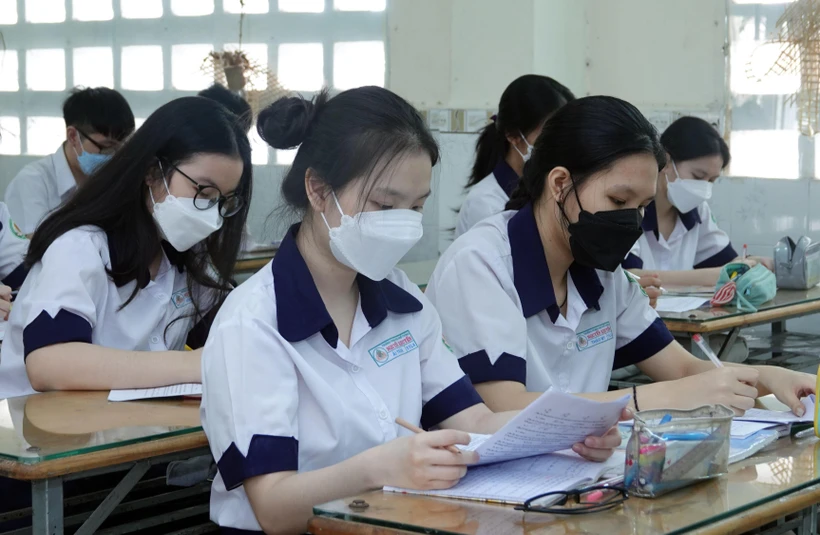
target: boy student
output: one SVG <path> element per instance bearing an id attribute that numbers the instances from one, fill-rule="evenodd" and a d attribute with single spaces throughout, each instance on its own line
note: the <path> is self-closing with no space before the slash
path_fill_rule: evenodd
<path id="1" fill-rule="evenodd" d="M 6 188 L 5 200 L 13 219 L 23 234 L 30 237 L 47 214 L 63 204 L 96 169 L 108 160 L 135 128 L 134 116 L 129 105 L 122 95 L 113 89 L 99 87 L 73 90 L 63 104 L 63 115 L 66 126 L 66 139 L 54 154 L 25 166 Z"/>

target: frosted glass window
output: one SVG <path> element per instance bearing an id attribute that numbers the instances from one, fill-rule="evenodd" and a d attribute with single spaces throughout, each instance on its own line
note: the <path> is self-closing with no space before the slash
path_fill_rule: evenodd
<path id="1" fill-rule="evenodd" d="M 17 0 L 0 0 L 0 24 L 16 24 L 18 21 L 17 4 Z"/>
<path id="2" fill-rule="evenodd" d="M 384 11 L 386 8 L 386 0 L 334 0 L 334 9 L 340 11 L 370 11 L 375 12 Z"/>
<path id="3" fill-rule="evenodd" d="M 325 7 L 325 0 L 278 0 L 278 9 L 282 12 L 295 12 L 320 13 L 324 11 Z"/>
<path id="4" fill-rule="evenodd" d="M 295 159 L 296 154 L 298 149 L 291 149 L 287 150 L 276 150 L 276 165 L 291 165 Z"/>
<path id="5" fill-rule="evenodd" d="M 112 20 L 114 15 L 113 10 L 112 0 L 73 0 L 72 19 L 80 21 L 99 21 Z"/>
<path id="6" fill-rule="evenodd" d="M 244 13 L 251 14 L 264 14 L 269 12 L 269 0 L 245 0 L 244 5 Z M 226 13 L 242 13 L 243 11 L 240 0 L 223 0 L 223 8 Z"/>
<path id="7" fill-rule="evenodd" d="M 267 44 L 249 43 L 241 45 L 242 50 L 246 55 L 251 64 L 259 70 L 250 74 L 246 89 L 253 90 L 263 90 L 267 88 L 267 74 L 266 70 L 268 67 L 268 48 Z M 239 49 L 239 45 L 235 43 L 224 44 L 224 50 L 229 51 L 235 51 Z"/>
<path id="8" fill-rule="evenodd" d="M 66 13 L 65 0 L 25 0 L 25 16 L 27 22 L 36 23 L 55 23 L 64 22 L 66 18 Z"/>
<path id="9" fill-rule="evenodd" d="M 209 15 L 214 12 L 214 0 L 171 0 L 171 10 L 174 15 L 181 16 L 200 16 Z"/>
<path id="10" fill-rule="evenodd" d="M 315 91 L 320 90 L 324 82 L 323 69 L 324 62 L 323 57 L 323 45 L 319 43 L 292 43 L 279 45 L 278 56 L 278 77 L 283 86 L 288 89 L 300 91 Z"/>
<path id="11" fill-rule="evenodd" d="M 732 131 L 730 144 L 732 156 L 731 165 L 731 175 L 736 176 L 787 179 L 799 179 L 799 168 L 798 145 L 799 132 L 795 130 L 739 130 Z"/>
<path id="12" fill-rule="evenodd" d="M 369 85 L 384 86 L 385 68 L 385 58 L 384 43 L 380 41 L 364 41 L 360 42 L 336 42 L 334 47 L 333 85 L 337 88 L 342 90 Z"/>
<path id="13" fill-rule="evenodd" d="M 18 54 L 16 50 L 0 50 L 0 91 L 9 91 L 13 92 L 19 90 L 19 75 Z"/>
<path id="14" fill-rule="evenodd" d="M 142 126 L 143 124 L 146 120 L 146 118 L 142 117 L 135 117 L 135 130 Z"/>
<path id="15" fill-rule="evenodd" d="M 213 78 L 207 74 L 202 70 L 203 63 L 209 53 L 213 51 L 213 46 L 208 44 L 189 44 L 185 45 L 176 45 L 172 46 L 172 84 L 175 89 L 197 91 L 206 88 L 213 82 Z"/>
<path id="16" fill-rule="evenodd" d="M 26 88 L 33 91 L 64 91 L 66 87 L 65 56 L 65 49 L 31 49 L 26 51 Z"/>
<path id="17" fill-rule="evenodd" d="M 46 155 L 53 154 L 57 149 L 66 139 L 66 128 L 65 123 L 62 117 L 47 117 L 33 116 L 27 118 L 26 124 L 27 138 L 27 148 L 26 153 L 30 155 Z"/>
<path id="18" fill-rule="evenodd" d="M 114 87 L 113 61 L 113 51 L 111 47 L 82 47 L 73 49 L 73 86 L 96 87 Z"/>
<path id="19" fill-rule="evenodd" d="M 17 155 L 21 154 L 21 141 L 20 118 L 12 116 L 0 116 L 0 154 L 7 155 Z"/>
<path id="20" fill-rule="evenodd" d="M 121 0 L 121 14 L 123 18 L 130 19 L 143 19 L 160 18 L 163 14 L 162 0 Z"/>
<path id="21" fill-rule="evenodd" d="M 162 46 L 127 46 L 122 48 L 121 65 L 121 80 L 122 88 L 127 90 L 150 91 L 157 91 L 162 90 L 164 85 Z"/>

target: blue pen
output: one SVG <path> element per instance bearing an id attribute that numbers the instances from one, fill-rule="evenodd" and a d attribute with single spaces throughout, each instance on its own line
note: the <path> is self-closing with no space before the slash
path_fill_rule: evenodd
<path id="1" fill-rule="evenodd" d="M 666 414 L 660 421 L 659 425 L 662 425 L 668 423 L 672 420 L 672 416 L 670 414 Z"/>
<path id="2" fill-rule="evenodd" d="M 684 433 L 674 434 L 676 433 L 663 434 L 662 437 L 663 439 L 671 441 L 701 441 L 706 440 L 709 436 L 709 434 L 704 432 L 693 432 L 691 433 Z"/>

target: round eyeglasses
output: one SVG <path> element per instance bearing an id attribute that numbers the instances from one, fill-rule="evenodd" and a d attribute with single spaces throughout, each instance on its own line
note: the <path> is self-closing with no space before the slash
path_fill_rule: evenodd
<path id="1" fill-rule="evenodd" d="M 200 210 L 207 210 L 217 205 L 220 215 L 224 218 L 228 218 L 237 214 L 244 207 L 244 198 L 234 193 L 224 196 L 218 187 L 210 185 L 202 185 L 183 172 L 177 167 L 172 164 L 165 162 L 169 166 L 196 186 L 197 192 L 194 198 L 194 207 Z"/>

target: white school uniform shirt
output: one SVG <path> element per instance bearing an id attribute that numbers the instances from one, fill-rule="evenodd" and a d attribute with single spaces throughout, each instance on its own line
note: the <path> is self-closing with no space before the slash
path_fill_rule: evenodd
<path id="1" fill-rule="evenodd" d="M 29 241 L 23 231 L 15 224 L 5 203 L 0 202 L 0 282 L 13 288 L 18 288 L 22 285 L 27 273 L 24 263 L 24 259 L 28 249 Z"/>
<path id="2" fill-rule="evenodd" d="M 65 156 L 63 143 L 55 153 L 40 160 L 31 163 L 22 168 L 6 188 L 5 199 L 14 220 L 26 236 L 32 234 L 43 219 L 51 212 L 72 196 L 76 189 L 76 183 Z"/>
<path id="3" fill-rule="evenodd" d="M 203 395 L 201 407 L 202 422 L 219 469 L 211 493 L 211 519 L 224 528 L 261 531 L 242 485 L 247 478 L 282 471 L 306 472 L 334 465 L 368 449 L 409 433 L 393 423 L 397 416 L 428 428 L 482 401 L 443 342 L 438 314 L 415 284 L 397 268 L 383 281 L 375 282 L 359 275 L 357 279 L 360 295 L 348 348 L 342 343 L 295 242 L 296 225 L 288 233 L 272 262 L 235 290 L 219 311 L 203 353 Z"/>
<path id="4" fill-rule="evenodd" d="M 566 317 L 562 316 L 555 297 L 543 247 L 531 204 L 518 211 L 507 211 L 485 220 L 454 242 L 442 256 L 426 289 L 426 295 L 435 305 L 441 316 L 445 338 L 474 384 L 491 381 L 513 381 L 523 383 L 528 391 L 539 392 L 554 389 L 566 392 L 602 392 L 607 390 L 612 370 L 641 362 L 667 346 L 673 339 L 640 287 L 619 268 L 611 273 L 572 264 L 567 277 L 568 293 Z"/>
<path id="5" fill-rule="evenodd" d="M 686 213 L 680 213 L 675 226 L 667 241 L 659 232 L 655 202 L 646 207 L 642 224 L 643 233 L 622 264 L 625 269 L 635 268 L 649 270 L 674 271 L 716 267 L 721 267 L 739 256 L 733 247 L 727 234 L 718 227 L 707 203 L 703 202 L 698 208 Z"/>
<path id="6" fill-rule="evenodd" d="M 164 252 L 157 276 L 139 291 L 131 303 L 121 309 L 138 283 L 134 281 L 118 288 L 105 271 L 112 267 L 112 257 L 116 258 L 116 251 L 110 249 L 106 233 L 95 226 L 84 226 L 66 232 L 51 244 L 41 260 L 32 267 L 19 292 L 11 312 L 0 355 L 0 398 L 35 393 L 26 374 L 25 359 L 32 351 L 51 345 L 69 342 L 82 342 L 124 350 L 147 351 L 182 350 L 193 322 L 193 306 L 184 268 L 172 264 Z M 177 318 L 183 318 L 171 324 Z"/>
<path id="7" fill-rule="evenodd" d="M 463 234 L 479 222 L 486 218 L 503 212 L 510 196 L 518 184 L 519 177 L 506 161 L 502 160 L 497 164 L 492 173 L 470 188 L 465 200 L 460 209 L 457 220 L 455 235 L 457 237 Z"/>

